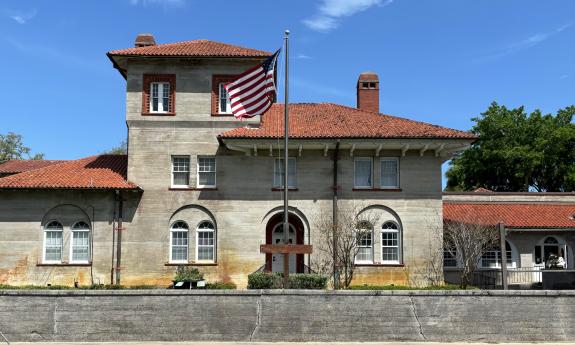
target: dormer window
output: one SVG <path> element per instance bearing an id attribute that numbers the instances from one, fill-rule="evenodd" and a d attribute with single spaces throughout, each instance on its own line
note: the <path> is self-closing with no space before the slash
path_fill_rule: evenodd
<path id="1" fill-rule="evenodd" d="M 143 80 L 142 114 L 143 115 L 175 115 L 175 83 L 176 79 L 175 75 L 144 75 Z"/>

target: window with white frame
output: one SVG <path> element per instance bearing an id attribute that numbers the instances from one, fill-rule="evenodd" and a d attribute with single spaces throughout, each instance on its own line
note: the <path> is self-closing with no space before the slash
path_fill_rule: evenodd
<path id="1" fill-rule="evenodd" d="M 227 114 L 231 113 L 231 104 L 228 92 L 225 88 L 225 83 L 221 82 L 223 83 L 219 83 L 219 99 L 218 112 L 222 114 Z"/>
<path id="2" fill-rule="evenodd" d="M 189 187 L 190 165 L 190 160 L 189 156 L 172 156 L 172 187 Z"/>
<path id="3" fill-rule="evenodd" d="M 399 188 L 399 158 L 395 157 L 386 157 L 380 159 L 380 188 Z"/>
<path id="4" fill-rule="evenodd" d="M 167 113 L 171 111 L 170 106 L 170 83 L 162 82 L 152 82 L 150 85 L 150 104 L 149 108 L 151 113 Z"/>
<path id="5" fill-rule="evenodd" d="M 444 248 L 443 253 L 443 266 L 446 267 L 457 267 L 456 251 L 453 247 L 452 249 Z"/>
<path id="6" fill-rule="evenodd" d="M 198 225 L 197 232 L 197 240 L 196 261 L 205 262 L 215 262 L 215 228 L 212 222 L 208 221 L 203 221 Z"/>
<path id="7" fill-rule="evenodd" d="M 50 221 L 44 228 L 44 263 L 61 263 L 62 259 L 63 235 L 63 228 L 62 224 L 56 221 Z"/>
<path id="8" fill-rule="evenodd" d="M 493 248 L 483 254 L 480 260 L 480 267 L 485 268 L 501 268 L 502 260 L 500 248 Z M 512 251 L 510 244 L 506 240 L 506 253 L 507 267 L 514 268 L 515 264 L 512 259 L 513 258 Z"/>
<path id="9" fill-rule="evenodd" d="M 365 189 L 373 187 L 373 163 L 371 157 L 357 157 L 354 161 L 354 188 L 363 188 Z"/>
<path id="10" fill-rule="evenodd" d="M 88 263 L 90 260 L 90 226 L 85 221 L 75 222 L 71 229 L 72 231 L 72 239 L 70 251 L 70 263 Z"/>
<path id="11" fill-rule="evenodd" d="M 382 264 L 400 264 L 400 243 L 401 239 L 399 226 L 395 222 L 387 221 L 382 226 L 381 234 L 382 258 Z"/>
<path id="12" fill-rule="evenodd" d="M 197 168 L 197 188 L 216 188 L 216 161 L 215 157 L 198 157 Z"/>
<path id="13" fill-rule="evenodd" d="M 175 263 L 188 263 L 188 240 L 189 228 L 186 222 L 182 221 L 177 221 L 171 226 L 170 233 L 170 262 Z"/>
<path id="14" fill-rule="evenodd" d="M 355 257 L 355 263 L 373 263 L 373 229 L 372 225 L 367 222 L 361 222 L 356 229 L 357 243 L 358 249 L 357 253 Z"/>
<path id="15" fill-rule="evenodd" d="M 284 174 L 285 166 L 284 159 L 277 159 L 277 157 L 274 161 L 274 175 L 273 188 L 284 188 Z M 288 157 L 288 188 L 296 188 L 296 161 L 295 157 Z"/>

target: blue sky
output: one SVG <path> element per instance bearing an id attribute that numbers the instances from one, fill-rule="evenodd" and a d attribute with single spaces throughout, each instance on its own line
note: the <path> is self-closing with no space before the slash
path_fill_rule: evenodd
<path id="1" fill-rule="evenodd" d="M 48 1 L 4 0 L 0 5 L 0 45 L 2 52 L 2 67 L 0 133 L 11 131 L 24 135 L 25 144 L 37 152 L 44 152 L 47 159 L 73 159 L 102 152 L 120 143 L 126 134 L 125 117 L 125 82 L 104 54 L 109 50 L 131 47 L 136 35 L 141 32 L 153 33 L 158 44 L 202 38 L 272 51 L 281 46 L 284 28 L 291 29 L 290 52 L 290 102 L 332 102 L 355 106 L 355 84 L 359 73 L 365 70 L 375 71 L 381 76 L 381 112 L 460 129 L 469 129 L 472 125 L 470 119 L 486 109 L 492 100 L 511 107 L 525 105 L 528 111 L 538 108 L 547 113 L 575 103 L 575 1 L 496 0 L 330 0 L 288 1 L 252 0 L 248 1 L 150 0 Z"/>

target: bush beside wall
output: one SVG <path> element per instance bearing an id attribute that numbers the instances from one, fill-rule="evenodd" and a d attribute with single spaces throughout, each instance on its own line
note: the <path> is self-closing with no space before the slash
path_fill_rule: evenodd
<path id="1" fill-rule="evenodd" d="M 325 276 L 318 274 L 291 274 L 289 277 L 289 286 L 286 288 L 293 289 L 326 289 L 328 278 Z M 278 273 L 257 272 L 249 275 L 248 278 L 248 289 L 280 289 L 284 288 L 283 283 L 283 276 Z"/>

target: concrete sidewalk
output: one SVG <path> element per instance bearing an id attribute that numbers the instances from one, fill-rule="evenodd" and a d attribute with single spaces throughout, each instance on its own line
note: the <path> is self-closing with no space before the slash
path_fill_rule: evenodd
<path id="1" fill-rule="evenodd" d="M 311 342 L 307 343 L 269 342 L 186 342 L 176 341 L 172 342 L 160 341 L 131 341 L 127 342 L 87 342 L 69 343 L 47 342 L 23 343 L 9 343 L 12 345 L 172 345 L 176 344 L 181 345 L 296 345 L 300 344 L 305 345 L 386 345 L 491 345 L 495 344 L 508 345 L 537 345 L 548 344 L 575 345 L 575 342 L 559 342 L 555 341 L 551 342 L 523 343 L 475 343 L 457 342 L 453 343 L 424 342 L 414 342 L 410 341 L 404 342 L 368 342 L 364 343 L 360 342 Z"/>

